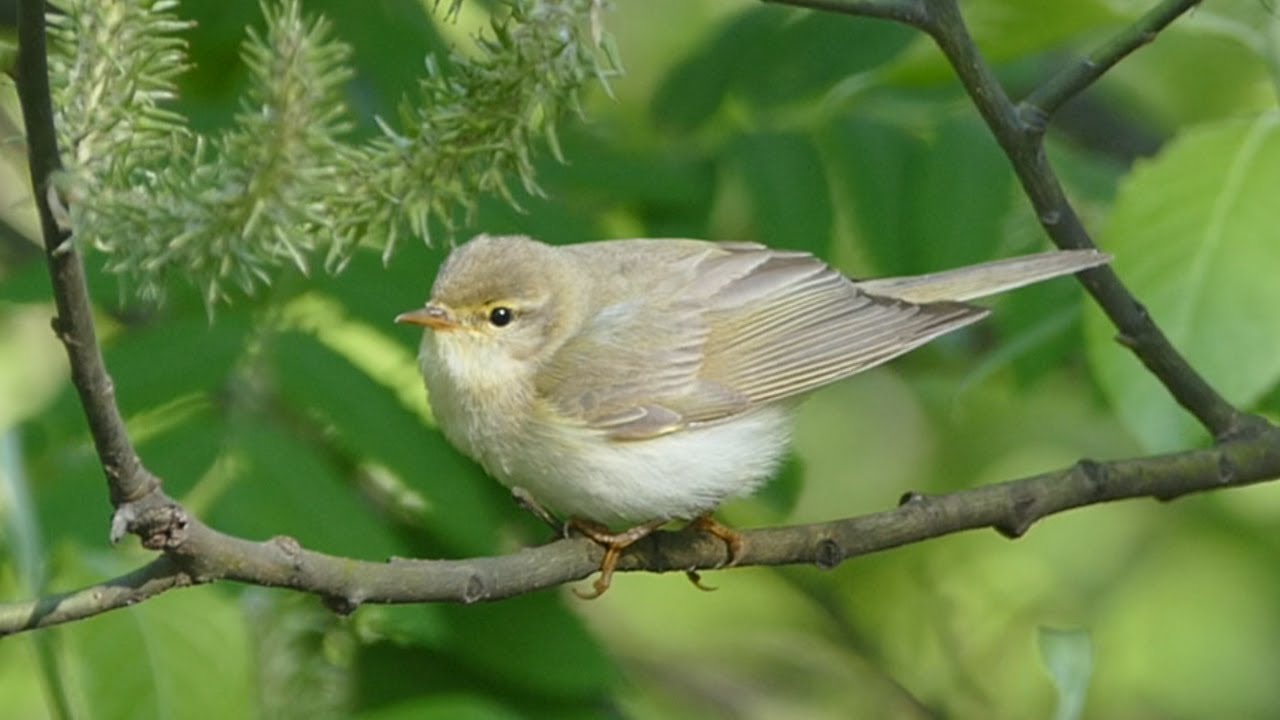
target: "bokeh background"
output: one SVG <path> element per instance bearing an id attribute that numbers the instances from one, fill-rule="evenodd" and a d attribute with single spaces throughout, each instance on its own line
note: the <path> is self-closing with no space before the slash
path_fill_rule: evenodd
<path id="1" fill-rule="evenodd" d="M 828 573 L 812 567 L 746 568 L 705 574 L 716 593 L 697 592 L 679 575 L 623 574 L 604 598 L 583 603 L 562 588 L 485 606 L 368 607 L 340 619 L 310 596 L 225 584 L 173 592 L 133 609 L 0 642 L 0 697 L 8 717 L 555 718 L 586 717 L 1049 717 L 1086 693 L 1086 718 L 1272 717 L 1280 706 L 1280 489 L 1266 485 L 1160 503 L 1145 500 L 1090 508 L 1047 519 L 1015 542 L 990 531 L 967 533 L 848 562 Z M 854 277 L 922 272 L 1046 248 L 1046 241 L 1004 158 L 933 45 L 913 31 L 890 24 L 728 0 L 618 0 L 605 16 L 626 72 L 584 96 L 584 116 L 561 123 L 565 163 L 539 162 L 545 197 L 520 197 L 522 211 L 486 197 L 467 232 L 522 232 L 556 243 L 641 235 L 751 240 L 814 252 Z M 265 292 L 207 312 L 196 291 L 175 283 L 164 305 L 141 304 L 88 254 L 104 349 L 133 438 L 168 490 L 217 529 L 255 539 L 287 534 L 317 550 L 369 559 L 488 555 L 547 540 L 547 533 L 434 430 L 414 363 L 418 334 L 390 319 L 422 302 L 448 246 L 403 241 L 387 265 L 373 247 L 338 275 L 285 273 Z M 1280 323 L 1273 301 L 1277 238 L 1264 210 L 1277 179 L 1275 10 L 1264 3 L 1209 3 L 1122 64 L 1066 110 L 1050 134 L 1049 153 L 1090 229 L 1196 362 L 1245 405 L 1276 414 Z M 1065 466 L 1080 458 L 1113 459 L 1208 442 L 1142 374 L 1069 279 L 1002 297 L 991 320 L 817 394 L 800 411 L 794 453 L 782 477 L 759 496 L 724 508 L 722 519 L 742 527 L 826 520 L 886 509 L 905 491 L 947 492 Z M 106 488 L 52 332 L 49 283 L 37 247 L 13 87 L 0 84 L 0 599 L 15 600 L 107 579 L 147 560 L 134 541 L 108 548 Z M 427 54 L 467 49 L 492 3 L 465 2 L 457 22 L 442 22 L 425 0 L 306 1 L 306 12 L 326 14 L 356 53 L 348 98 L 364 135 L 412 88 Z M 1054 3 L 978 0 L 961 3 L 980 46 L 1018 96 L 1128 24 L 1151 3 L 1107 0 Z M 246 27 L 260 24 L 257 2 L 185 1 L 193 63 L 176 106 L 202 131 L 230 123 L 246 79 L 237 55 Z M 1064 703 L 1049 668 L 1073 677 Z"/>

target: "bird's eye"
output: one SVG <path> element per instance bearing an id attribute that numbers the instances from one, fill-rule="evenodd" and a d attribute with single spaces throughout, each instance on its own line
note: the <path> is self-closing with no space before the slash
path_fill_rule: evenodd
<path id="1" fill-rule="evenodd" d="M 508 325 L 514 318 L 513 311 L 508 307 L 500 306 L 492 309 L 489 315 L 489 322 L 496 327 L 502 327 Z"/>

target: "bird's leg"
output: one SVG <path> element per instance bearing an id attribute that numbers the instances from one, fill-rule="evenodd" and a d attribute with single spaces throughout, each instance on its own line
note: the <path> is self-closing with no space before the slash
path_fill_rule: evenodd
<path id="1" fill-rule="evenodd" d="M 511 488 L 511 494 L 516 504 L 522 509 L 536 517 L 552 528 L 558 538 L 568 537 L 568 525 L 560 520 L 540 503 L 523 487 L 516 486 Z"/>
<path id="2" fill-rule="evenodd" d="M 574 589 L 575 594 L 584 599 L 594 599 L 603 594 L 610 586 L 611 578 L 621 554 L 626 548 L 650 534 L 666 523 L 665 519 L 653 520 L 630 528 L 619 533 L 613 533 L 607 526 L 579 518 L 570 518 L 568 526 L 578 531 L 583 535 L 604 547 L 605 552 L 600 569 L 600 575 L 593 584 L 593 593 L 584 593 Z"/>

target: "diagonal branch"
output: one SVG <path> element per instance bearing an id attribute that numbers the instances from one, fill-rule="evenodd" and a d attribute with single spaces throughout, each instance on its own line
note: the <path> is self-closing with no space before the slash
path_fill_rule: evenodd
<path id="1" fill-rule="evenodd" d="M 347 614 L 368 603 L 473 602 L 494 601 L 583 579 L 600 567 L 602 547 L 584 538 L 572 538 L 502 556 L 459 560 L 392 559 L 383 563 L 354 560 L 306 550 L 289 537 L 256 543 L 220 533 L 190 518 L 165 557 L 119 579 L 55 597 L 0 606 L 0 636 L 92 616 L 144 600 L 166 590 L 222 579 L 307 592 L 323 597 L 331 608 Z M 1169 500 L 1194 492 L 1247 485 L 1280 475 L 1280 428 L 1272 428 L 1251 437 L 1225 441 L 1212 448 L 1106 463 L 1084 461 L 1058 471 L 938 496 L 908 495 L 896 509 L 833 522 L 747 531 L 738 566 L 814 564 L 827 570 L 856 557 L 967 530 L 992 528 L 1011 538 L 1021 536 L 1039 519 L 1082 506 L 1141 497 Z M 661 572 L 714 569 L 725 562 L 724 544 L 699 531 L 658 532 L 632 546 L 622 557 L 619 570 Z"/>
<path id="2" fill-rule="evenodd" d="M 885 17 L 910 24 L 929 34 L 940 48 L 1008 158 L 1045 231 L 1057 246 L 1068 250 L 1097 247 L 1067 197 L 1045 151 L 1042 139 L 1049 114 L 1073 95 L 1085 89 L 1107 69 L 1135 49 L 1195 3 L 1188 0 L 1166 0 L 1100 48 L 1091 59 L 1059 75 L 1024 104 L 1020 113 L 971 38 L 955 0 L 923 0 L 924 10 L 905 17 L 867 10 L 865 2 L 833 0 L 822 3 L 821 8 L 846 14 Z M 1082 283 L 1118 330 L 1118 340 L 1132 351 L 1175 398 L 1191 414 L 1217 439 L 1259 430 L 1267 425 L 1264 419 L 1238 411 L 1187 362 L 1108 265 L 1079 273 Z M 766 0 L 805 7 L 814 5 L 807 0 Z M 1038 113 L 1031 102 L 1044 103 Z"/>

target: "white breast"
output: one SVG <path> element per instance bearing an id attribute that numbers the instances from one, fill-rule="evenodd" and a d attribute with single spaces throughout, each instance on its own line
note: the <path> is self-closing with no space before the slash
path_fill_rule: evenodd
<path id="1" fill-rule="evenodd" d="M 607 439 L 597 431 L 571 426 L 541 426 L 535 434 L 541 447 L 528 449 L 507 483 L 522 486 L 541 502 L 562 513 L 610 524 L 634 524 L 656 519 L 690 519 L 713 510 L 726 499 L 752 493 L 774 474 L 787 448 L 790 421 L 788 409 L 773 404 L 728 421 L 685 429 L 647 440 L 620 441 Z"/>
<path id="2" fill-rule="evenodd" d="M 690 519 L 715 509 L 723 500 L 752 493 L 775 473 L 789 443 L 790 411 L 784 403 L 767 405 L 730 420 L 684 429 L 646 440 L 610 440 L 597 430 L 559 420 L 527 390 L 514 391 L 520 385 L 518 368 L 477 365 L 474 353 L 464 361 L 447 342 L 435 342 L 427 332 L 420 357 L 433 412 L 449 442 L 484 466 L 487 472 L 509 487 L 521 486 L 552 511 L 612 525 L 628 525 L 658 519 Z M 504 362 L 498 354 L 492 355 L 495 362 Z"/>

